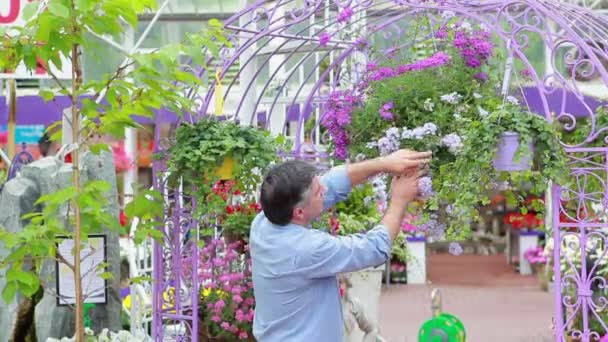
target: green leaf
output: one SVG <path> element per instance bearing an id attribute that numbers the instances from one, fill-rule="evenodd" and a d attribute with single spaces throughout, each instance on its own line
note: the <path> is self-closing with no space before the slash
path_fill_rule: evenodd
<path id="1" fill-rule="evenodd" d="M 70 17 L 70 9 L 57 1 L 53 1 L 55 2 L 50 2 L 47 7 L 50 13 L 51 13 L 59 17 L 67 19 Z"/>
<path id="2" fill-rule="evenodd" d="M 18 284 L 15 282 L 8 282 L 4 288 L 2 292 L 2 297 L 3 299 L 7 304 L 11 302 L 15 297 L 18 288 Z"/>
<path id="3" fill-rule="evenodd" d="M 43 99 L 46 102 L 48 102 L 54 99 L 55 97 L 55 96 L 54 92 L 46 90 L 41 90 L 40 89 L 39 94 Z"/>
<path id="4" fill-rule="evenodd" d="M 104 272 L 100 274 L 100 277 L 103 279 L 113 279 L 113 274 L 110 272 Z"/>
<path id="5" fill-rule="evenodd" d="M 110 149 L 108 145 L 103 143 L 99 143 L 97 144 L 93 144 L 89 146 L 91 152 L 97 155 L 101 153 L 103 151 L 110 151 Z"/>
<path id="6" fill-rule="evenodd" d="M 23 20 L 27 22 L 36 14 L 41 3 L 37 1 L 33 1 L 25 5 L 22 12 L 23 14 Z"/>

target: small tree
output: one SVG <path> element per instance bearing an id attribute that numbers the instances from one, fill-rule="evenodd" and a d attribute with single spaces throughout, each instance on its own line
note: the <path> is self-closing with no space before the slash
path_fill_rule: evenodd
<path id="1" fill-rule="evenodd" d="M 188 113 L 195 108 L 194 101 L 186 96 L 188 90 L 203 86 L 190 67 L 180 64 L 181 56 L 191 56 L 193 65 L 204 67 L 208 56 L 203 51 L 216 55 L 220 46 L 229 44 L 224 37 L 221 24 L 213 19 L 204 33 L 188 35 L 183 43 L 166 46 L 150 53 L 134 54 L 113 73 L 106 76 L 102 81 L 84 81 L 81 59 L 83 49 L 92 49 L 98 43 L 90 34 L 120 38 L 127 28 L 137 29 L 138 15 L 147 10 L 156 10 L 155 0 L 49 0 L 31 3 L 23 9 L 27 24 L 10 35 L 4 34 L 0 44 L 0 69 L 11 70 L 23 62 L 29 70 L 35 69 L 40 59 L 49 66 L 62 67 L 62 56 L 72 63 L 72 76 L 70 82 L 63 82 L 48 68 L 57 88 L 40 90 L 40 95 L 47 101 L 60 94 L 71 97 L 70 107 L 72 144 L 68 148 L 73 164 L 72 185 L 56 193 L 41 197 L 36 204 L 43 204 L 43 211 L 26 215 L 30 223 L 24 230 L 15 234 L 0 230 L 0 239 L 10 251 L 8 257 L 0 261 L 0 267 L 7 269 L 7 283 L 2 292 L 3 300 L 11 302 L 18 292 L 29 298 L 40 288 L 39 268 L 44 260 L 55 260 L 66 265 L 73 271 L 76 285 L 75 321 L 76 341 L 84 341 L 83 300 L 81 261 L 78 257 L 71 263 L 57 255 L 56 236 L 68 236 L 75 241 L 74 256 L 79 256 L 90 234 L 99 232 L 105 227 L 117 230 L 121 229 L 116 218 L 101 209 L 107 201 L 104 195 L 111 187 L 107 182 L 92 181 L 81 185 L 80 176 L 81 154 L 85 151 L 96 153 L 108 149 L 107 145 L 95 141 L 95 136 L 106 135 L 122 137 L 126 127 L 139 127 L 131 115 L 154 117 L 154 111 L 163 108 L 179 114 Z M 141 218 L 136 243 L 149 236 L 158 237 L 162 235 L 155 227 L 154 218 L 162 215 L 162 207 L 159 194 L 152 191 L 141 191 L 126 208 L 127 216 Z M 67 204 L 68 208 L 67 217 L 59 217 L 59 209 Z M 110 277 L 110 273 L 104 271 L 105 265 L 99 265 L 103 277 Z M 105 98 L 105 103 L 101 104 L 100 98 Z M 56 133 L 52 139 L 60 139 Z"/>

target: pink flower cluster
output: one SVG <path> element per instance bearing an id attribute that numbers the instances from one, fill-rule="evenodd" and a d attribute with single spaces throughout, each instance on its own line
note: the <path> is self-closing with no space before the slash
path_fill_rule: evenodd
<path id="1" fill-rule="evenodd" d="M 361 97 L 354 95 L 353 91 L 335 91 L 330 94 L 325 106 L 325 112 L 321 122 L 324 127 L 327 128 L 335 148 L 335 157 L 342 160 L 346 159 L 348 155 L 348 146 L 350 141 L 345 127 L 350 124 L 352 111 L 361 103 Z"/>
<path id="2" fill-rule="evenodd" d="M 212 239 L 199 253 L 199 280 L 203 289 L 201 295 L 201 312 L 208 330 L 214 337 L 219 337 L 247 339 L 252 329 L 252 324 L 254 317 L 255 300 L 253 294 L 253 285 L 250 278 L 249 268 L 252 261 L 247 257 L 245 270 L 240 267 L 240 254 L 236 251 L 241 242 L 226 244 L 222 239 Z"/>
<path id="3" fill-rule="evenodd" d="M 492 54 L 493 46 L 490 40 L 490 36 L 489 32 L 482 30 L 468 32 L 464 30 L 456 30 L 453 44 L 460 52 L 461 56 L 468 67 L 477 68 L 481 66 Z"/>
<path id="4" fill-rule="evenodd" d="M 414 63 L 401 65 L 395 68 L 387 67 L 381 67 L 376 69 L 370 74 L 369 79 L 372 81 L 380 81 L 388 78 L 392 78 L 408 72 L 421 70 L 438 67 L 446 65 L 450 62 L 450 56 L 444 52 L 438 52 L 427 58 L 421 60 Z"/>
<path id="5" fill-rule="evenodd" d="M 340 23 L 344 23 L 350 20 L 354 13 L 352 9 L 349 7 L 345 7 L 339 12 L 337 20 Z"/>
<path id="6" fill-rule="evenodd" d="M 544 254 L 544 248 L 540 246 L 533 248 L 531 248 L 525 251 L 524 256 L 529 263 L 532 264 L 540 264 L 545 263 L 547 262 L 547 258 Z"/>

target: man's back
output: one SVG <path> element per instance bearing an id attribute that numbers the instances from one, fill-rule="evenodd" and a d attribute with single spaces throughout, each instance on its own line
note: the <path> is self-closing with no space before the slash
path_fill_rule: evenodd
<path id="1" fill-rule="evenodd" d="M 391 241 L 386 227 L 380 225 L 365 234 L 357 234 L 341 237 L 336 237 L 322 231 L 311 229 L 292 223 L 282 226 L 271 223 L 262 211 L 253 221 L 250 234 L 250 248 L 252 260 L 252 273 L 256 303 L 253 333 L 259 342 L 292 342 L 305 341 L 342 342 L 343 317 L 336 274 L 350 272 L 385 263 L 391 253 Z M 325 190 L 323 197 L 323 206 L 326 210 L 347 197 L 351 189 L 350 179 L 344 167 L 338 167 L 325 174 L 320 180 Z"/>
<path id="2" fill-rule="evenodd" d="M 342 317 L 338 285 L 335 275 L 312 278 L 307 272 L 311 262 L 309 256 L 316 242 L 315 236 L 323 233 L 292 224 L 285 226 L 276 226 L 269 222 L 262 213 L 255 220 L 252 226 L 250 240 L 253 268 L 253 276 L 255 296 L 257 303 L 254 322 L 254 334 L 259 341 L 341 341 Z"/>

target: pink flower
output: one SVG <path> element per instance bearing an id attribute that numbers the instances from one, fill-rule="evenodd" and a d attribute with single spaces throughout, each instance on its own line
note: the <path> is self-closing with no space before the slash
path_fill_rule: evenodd
<path id="1" fill-rule="evenodd" d="M 219 316 L 215 315 L 210 319 L 215 322 L 220 322 L 221 320 L 221 318 Z"/>
<path id="2" fill-rule="evenodd" d="M 243 340 L 248 338 L 248 333 L 245 331 L 240 331 L 238 337 L 238 338 Z"/>
<path id="3" fill-rule="evenodd" d="M 220 300 L 215 303 L 215 307 L 218 309 L 220 309 L 224 307 L 225 307 L 225 303 L 224 301 L 220 299 Z"/>
<path id="4" fill-rule="evenodd" d="M 352 9 L 349 7 L 344 7 L 340 12 L 337 19 L 339 23 L 343 23 L 347 22 L 351 18 L 354 13 Z"/>
<path id="5" fill-rule="evenodd" d="M 225 330 L 228 330 L 230 328 L 230 324 L 227 322 L 222 322 L 220 326 Z"/>
<path id="6" fill-rule="evenodd" d="M 331 40 L 331 36 L 329 33 L 325 32 L 321 32 L 319 35 L 319 45 L 322 46 L 326 46 L 329 41 Z"/>
<path id="7" fill-rule="evenodd" d="M 241 296 L 240 295 L 236 295 L 233 297 L 233 301 L 236 303 L 241 303 L 243 300 Z"/>

